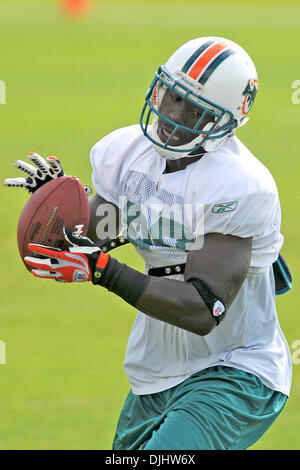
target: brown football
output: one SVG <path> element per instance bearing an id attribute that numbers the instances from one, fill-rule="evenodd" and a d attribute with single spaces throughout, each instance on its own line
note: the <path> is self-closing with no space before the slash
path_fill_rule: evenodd
<path id="1" fill-rule="evenodd" d="M 20 254 L 23 261 L 25 256 L 35 256 L 28 250 L 28 244 L 33 243 L 45 245 L 58 248 L 65 248 L 68 246 L 64 238 L 63 227 L 67 227 L 83 236 L 87 235 L 90 217 L 90 212 L 88 199 L 84 187 L 78 178 L 71 176 L 63 176 L 47 183 L 33 193 L 25 205 L 20 216 L 17 232 L 18 245 Z M 23 262 L 28 270 L 33 269 Z"/>

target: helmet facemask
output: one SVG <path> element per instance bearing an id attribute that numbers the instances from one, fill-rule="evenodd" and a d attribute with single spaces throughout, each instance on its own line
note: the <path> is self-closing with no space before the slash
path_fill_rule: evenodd
<path id="1" fill-rule="evenodd" d="M 180 71 L 172 76 L 168 72 L 165 67 L 161 66 L 158 70 L 152 83 L 146 95 L 145 104 L 141 113 L 140 124 L 145 135 L 154 145 L 158 153 L 164 157 L 170 159 L 176 159 L 184 157 L 191 157 L 202 154 L 206 151 L 213 151 L 226 139 L 232 134 L 237 125 L 236 120 L 231 112 L 202 97 L 201 94 L 201 85 L 188 77 L 187 75 Z M 160 111 L 162 101 L 165 94 L 168 89 L 182 98 L 188 101 L 199 110 L 200 117 L 193 128 L 186 127 L 165 117 Z M 158 125 L 159 121 L 163 120 L 170 131 L 169 136 L 164 143 L 158 135 Z M 191 139 L 186 143 L 182 145 L 174 145 L 174 141 L 179 134 L 184 132 L 186 135 L 191 134 Z M 207 123 L 208 118 L 211 118 L 209 123 Z"/>

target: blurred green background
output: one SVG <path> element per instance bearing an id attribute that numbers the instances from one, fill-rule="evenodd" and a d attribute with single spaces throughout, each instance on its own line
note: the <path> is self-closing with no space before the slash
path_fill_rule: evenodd
<path id="1" fill-rule="evenodd" d="M 294 347 L 300 336 L 299 296 L 297 285 L 299 274 L 299 144 L 300 104 L 292 104 L 292 82 L 300 79 L 299 57 L 300 35 L 298 1 L 249 1 L 214 2 L 161 0 L 152 2 L 95 1 L 90 15 L 80 21 L 71 20 L 62 14 L 57 0 L 0 0 L 0 42 L 1 46 L 0 79 L 6 83 L 6 105 L 0 105 L 1 177 L 20 176 L 12 164 L 15 159 L 26 159 L 26 153 L 34 151 L 44 156 L 55 155 L 61 158 L 66 173 L 76 175 L 86 184 L 91 184 L 90 148 L 102 137 L 113 129 L 138 122 L 145 93 L 157 68 L 181 44 L 191 38 L 208 35 L 223 36 L 236 41 L 251 55 L 258 69 L 260 89 L 248 124 L 237 135 L 270 170 L 276 179 L 281 199 L 283 220 L 282 229 L 285 239 L 283 254 L 287 257 L 294 276 L 294 289 L 277 300 L 279 320 L 294 357 L 292 392 L 285 409 L 272 427 L 252 449 L 300 449 L 300 363 L 300 355 Z M 33 278 L 24 268 L 16 249 L 16 230 L 19 214 L 27 198 L 26 191 L 1 187 L 1 279 L 0 340 L 6 344 L 6 365 L 0 365 L 0 449 L 110 449 L 118 416 L 129 387 L 122 365 L 129 333 L 136 312 L 119 298 L 91 285 L 62 285 Z M 115 257 L 142 271 L 144 265 L 130 246 L 114 251 Z"/>

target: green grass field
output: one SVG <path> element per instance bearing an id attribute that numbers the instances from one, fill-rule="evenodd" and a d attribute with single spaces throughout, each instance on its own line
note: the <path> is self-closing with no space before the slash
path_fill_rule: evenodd
<path id="1" fill-rule="evenodd" d="M 44 155 L 57 155 L 61 158 L 66 173 L 77 175 L 85 184 L 91 184 L 90 149 L 100 138 L 113 129 L 137 122 L 146 92 L 155 71 L 179 45 L 191 38 L 208 35 L 228 37 L 247 49 L 258 67 L 260 88 L 249 123 L 237 134 L 270 170 L 277 182 L 282 204 L 282 229 L 285 239 L 283 254 L 287 257 L 294 276 L 294 290 L 278 299 L 278 316 L 289 345 L 300 339 L 300 325 L 298 284 L 299 274 L 299 154 L 300 104 L 292 104 L 292 82 L 300 79 L 299 60 L 300 34 L 298 1 L 281 1 L 207 2 L 141 1 L 134 3 L 109 1 L 96 3 L 91 16 L 80 22 L 67 20 L 60 13 L 57 2 L 49 0 L 0 0 L 0 40 L 1 46 L 0 79 L 6 83 L 6 104 L 0 104 L 0 165 L 2 177 L 21 176 L 12 166 L 13 160 L 25 158 L 28 152 L 34 151 Z M 1 279 L 0 340 L 6 344 L 6 365 L 0 365 L 0 449 L 110 449 L 119 412 L 129 387 L 122 365 L 128 336 L 135 314 L 135 310 L 117 297 L 91 285 L 66 285 L 35 279 L 24 268 L 16 249 L 16 230 L 19 213 L 27 199 L 25 191 L 1 187 Z M 253 449 L 300 449 L 300 364 L 293 365 L 293 384 L 290 398 L 280 417 Z M 144 265 L 130 246 L 115 251 L 117 258 L 141 271 Z M 295 359 L 300 357 L 293 349 Z"/>

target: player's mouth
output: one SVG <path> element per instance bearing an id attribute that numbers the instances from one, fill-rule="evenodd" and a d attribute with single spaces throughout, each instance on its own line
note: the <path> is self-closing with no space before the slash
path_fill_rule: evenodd
<path id="1" fill-rule="evenodd" d="M 162 142 L 165 143 L 166 143 L 171 136 L 173 131 L 174 130 L 168 129 L 162 125 L 158 125 L 158 135 Z M 174 146 L 179 145 L 181 145 L 181 142 L 179 136 L 175 134 L 171 139 L 170 138 L 169 144 Z"/>
<path id="2" fill-rule="evenodd" d="M 164 136 L 167 139 L 171 137 L 171 133 L 169 133 L 166 129 L 162 128 L 162 132 Z M 175 141 L 175 142 L 179 141 L 179 137 L 175 135 L 174 135 L 171 140 L 171 141 Z"/>
<path id="3" fill-rule="evenodd" d="M 168 143 L 168 145 L 174 146 L 178 146 L 186 144 L 192 141 L 196 136 L 196 135 L 191 132 L 186 132 L 182 130 L 178 129 L 171 139 L 170 138 L 174 129 L 164 123 L 160 122 L 158 122 L 158 126 L 157 131 L 159 137 L 162 142 L 165 143 L 170 139 Z"/>

